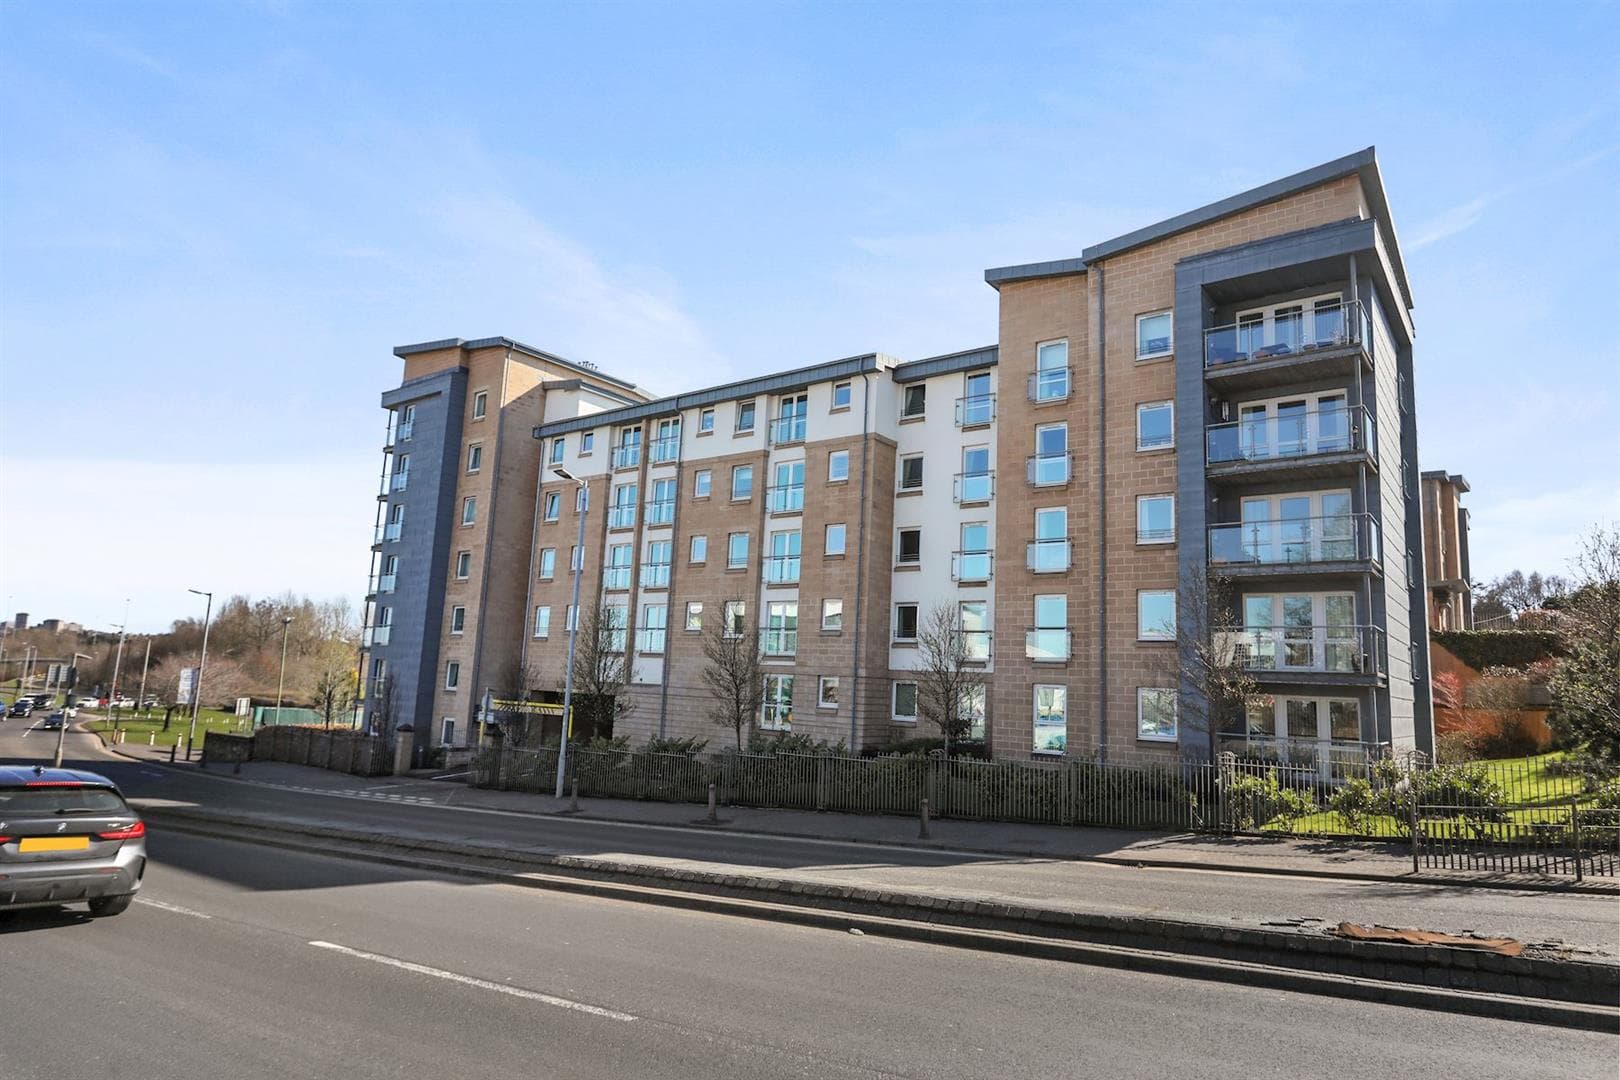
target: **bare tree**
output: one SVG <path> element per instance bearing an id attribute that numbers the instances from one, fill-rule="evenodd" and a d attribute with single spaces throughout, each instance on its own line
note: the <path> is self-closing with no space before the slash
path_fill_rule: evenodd
<path id="1" fill-rule="evenodd" d="M 761 643 L 756 629 L 743 621 L 731 626 L 718 622 L 704 631 L 702 644 L 706 662 L 701 678 L 716 701 L 707 714 L 711 721 L 734 732 L 737 750 L 743 749 L 745 730 L 751 731 L 763 705 L 764 689 Z"/>
<path id="2" fill-rule="evenodd" d="M 1182 574 L 1175 650 L 1167 654 L 1168 673 L 1188 692 L 1179 693 L 1178 723 L 1187 730 L 1204 732 L 1211 761 L 1218 757 L 1220 732 L 1244 726 L 1250 706 L 1264 697 L 1250 667 L 1250 645 L 1237 617 L 1232 584 L 1229 580 L 1191 567 Z"/>
<path id="3" fill-rule="evenodd" d="M 1620 761 L 1620 527 L 1598 525 L 1584 538 L 1572 564 L 1575 586 L 1562 599 L 1556 624 L 1565 654 L 1559 661 L 1551 685 L 1555 708 L 1552 720 L 1561 737 L 1614 761 Z"/>
<path id="4" fill-rule="evenodd" d="M 584 614 L 584 621 L 579 625 L 574 666 L 573 708 L 575 715 L 574 738 L 581 740 L 596 736 L 611 736 L 615 723 L 633 711 L 634 703 L 625 691 L 633 676 L 633 669 L 628 660 L 627 628 L 611 612 L 624 612 L 624 607 L 605 605 L 599 596 Z"/>
<path id="5" fill-rule="evenodd" d="M 973 702 L 982 698 L 986 684 L 982 657 L 972 646 L 972 641 L 960 624 L 957 609 L 942 602 L 929 609 L 917 631 L 917 708 L 920 715 L 940 729 L 945 756 L 949 759 L 952 743 L 966 737 L 973 725 Z"/>

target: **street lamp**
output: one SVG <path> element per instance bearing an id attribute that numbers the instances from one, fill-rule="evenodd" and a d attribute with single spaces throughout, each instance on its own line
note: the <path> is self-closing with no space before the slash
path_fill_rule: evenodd
<path id="1" fill-rule="evenodd" d="M 205 619 L 200 662 L 194 679 L 192 708 L 187 746 L 187 755 L 188 761 L 194 744 L 203 682 L 203 676 L 206 665 L 206 655 L 211 616 L 212 592 L 188 588 L 189 593 L 206 596 Z"/>
<path id="2" fill-rule="evenodd" d="M 278 679 L 278 689 L 276 703 L 275 723 L 279 726 L 284 684 L 286 657 L 287 653 L 288 633 L 290 624 L 293 620 L 291 616 L 283 616 L 283 644 L 281 655 L 280 675 Z"/>
<path id="3" fill-rule="evenodd" d="M 118 707 L 119 693 L 118 686 L 121 667 L 121 660 L 126 638 L 127 628 L 127 617 L 130 600 L 126 597 L 126 606 L 123 623 L 120 627 L 120 636 L 116 654 L 111 693 L 111 708 L 114 730 L 118 730 Z"/>
<path id="4" fill-rule="evenodd" d="M 556 777 L 555 798 L 562 799 L 564 790 L 568 739 L 572 721 L 573 674 L 579 625 L 581 620 L 580 603 L 580 592 L 584 555 L 585 525 L 588 503 L 582 505 L 576 496 L 579 520 L 577 540 L 573 557 L 572 618 L 569 628 L 569 641 L 565 672 L 565 682 L 563 712 Z M 587 488 L 587 481 L 576 477 L 561 467 L 552 467 L 552 473 L 562 480 L 576 484 L 581 491 Z"/>

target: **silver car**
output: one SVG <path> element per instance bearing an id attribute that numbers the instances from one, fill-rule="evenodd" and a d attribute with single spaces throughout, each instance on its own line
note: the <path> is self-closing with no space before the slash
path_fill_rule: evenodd
<path id="1" fill-rule="evenodd" d="M 145 825 L 109 779 L 94 773 L 80 770 L 0 765 L 0 912 L 20 908 L 87 902 L 91 915 L 111 917 L 126 910 L 139 890 L 146 865 Z"/>

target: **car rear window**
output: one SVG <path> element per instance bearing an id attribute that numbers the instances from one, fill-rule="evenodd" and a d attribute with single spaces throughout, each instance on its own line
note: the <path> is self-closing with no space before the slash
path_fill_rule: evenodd
<path id="1" fill-rule="evenodd" d="M 0 818 L 45 815 L 60 813 L 129 813 L 129 807 L 115 790 L 99 787 L 68 787 L 43 786 L 39 787 L 0 787 Z"/>

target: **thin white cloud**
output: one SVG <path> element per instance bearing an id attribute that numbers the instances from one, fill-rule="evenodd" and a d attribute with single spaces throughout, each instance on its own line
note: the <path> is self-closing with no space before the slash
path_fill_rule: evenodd
<path id="1" fill-rule="evenodd" d="M 1408 246 L 1409 250 L 1419 250 L 1439 241 L 1461 233 L 1480 221 L 1489 207 L 1499 201 L 1547 185 L 1596 164 L 1620 151 L 1620 144 L 1593 151 L 1555 168 L 1481 195 L 1447 210 L 1420 226 Z"/>

